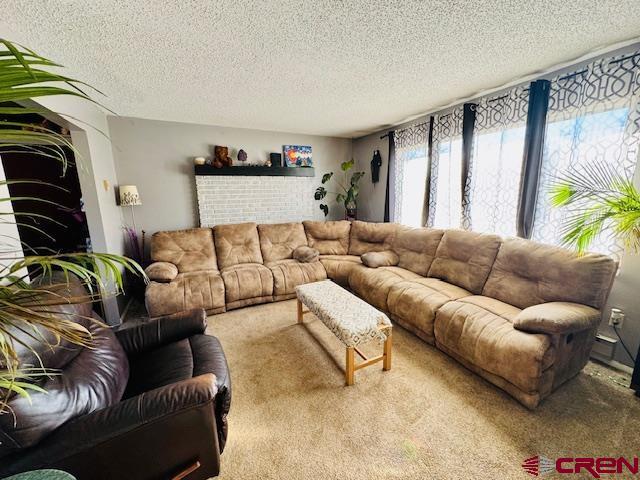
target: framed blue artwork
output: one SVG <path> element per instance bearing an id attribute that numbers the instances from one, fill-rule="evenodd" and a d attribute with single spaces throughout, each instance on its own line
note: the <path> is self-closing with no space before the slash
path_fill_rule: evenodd
<path id="1" fill-rule="evenodd" d="M 312 146 L 283 145 L 283 156 L 286 167 L 313 167 L 312 154 Z"/>

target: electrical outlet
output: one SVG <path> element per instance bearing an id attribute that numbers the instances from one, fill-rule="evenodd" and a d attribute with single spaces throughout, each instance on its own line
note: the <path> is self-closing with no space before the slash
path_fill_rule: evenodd
<path id="1" fill-rule="evenodd" d="M 622 327 L 622 325 L 624 321 L 625 316 L 624 312 L 620 309 L 616 308 L 612 308 L 611 311 L 609 321 L 609 325 L 612 326 Z"/>

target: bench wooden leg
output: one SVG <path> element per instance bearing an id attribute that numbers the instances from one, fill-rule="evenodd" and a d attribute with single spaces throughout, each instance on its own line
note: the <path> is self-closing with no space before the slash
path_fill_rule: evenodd
<path id="1" fill-rule="evenodd" d="M 354 347 L 346 347 L 346 385 L 349 386 L 354 385 L 355 361 L 354 355 L 355 351 Z"/>
<path id="2" fill-rule="evenodd" d="M 391 369 L 392 352 L 392 334 L 391 330 L 390 330 L 384 343 L 383 350 L 383 371 L 387 371 Z"/>
<path id="3" fill-rule="evenodd" d="M 297 322 L 299 323 L 303 323 L 303 306 L 302 302 L 298 299 L 297 300 Z"/>

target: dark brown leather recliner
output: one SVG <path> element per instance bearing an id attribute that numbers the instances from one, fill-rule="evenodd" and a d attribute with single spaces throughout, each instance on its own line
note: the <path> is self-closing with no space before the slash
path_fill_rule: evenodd
<path id="1" fill-rule="evenodd" d="M 150 322 L 115 332 L 81 317 L 97 317 L 89 305 L 64 305 L 61 309 L 91 330 L 95 338 L 94 349 L 80 348 L 63 342 L 54 349 L 38 348 L 46 367 L 60 369 L 60 375 L 49 377 L 42 385 L 49 394 L 31 393 L 31 403 L 19 396 L 12 397 L 8 403 L 13 413 L 0 415 L 0 478 L 14 473 L 42 468 L 57 468 L 71 473 L 78 479 L 154 479 L 185 478 L 189 480 L 205 479 L 219 474 L 220 458 L 227 436 L 227 413 L 230 407 L 231 389 L 227 362 L 218 338 L 204 334 L 207 316 L 204 310 L 196 309 L 156 319 Z M 83 287 L 74 284 L 71 289 Z"/>

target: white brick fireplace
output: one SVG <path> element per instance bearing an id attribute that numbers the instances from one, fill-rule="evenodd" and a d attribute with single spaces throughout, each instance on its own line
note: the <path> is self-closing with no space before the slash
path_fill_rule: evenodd
<path id="1" fill-rule="evenodd" d="M 319 183 L 315 177 L 283 176 L 200 175 L 196 175 L 196 185 L 200 223 L 201 227 L 209 227 L 219 224 L 237 223 L 251 221 L 258 223 L 279 223 L 314 219 L 319 221 L 324 217 L 313 197 L 314 192 Z"/>

